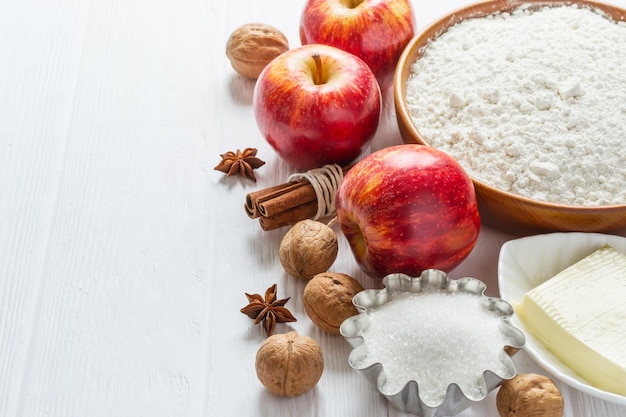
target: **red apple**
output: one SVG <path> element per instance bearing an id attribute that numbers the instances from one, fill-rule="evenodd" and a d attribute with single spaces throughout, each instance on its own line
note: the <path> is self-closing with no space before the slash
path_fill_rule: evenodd
<path id="1" fill-rule="evenodd" d="M 480 228 L 480 219 L 473 184 L 469 176 L 455 160 L 444 152 L 431 147 L 415 144 L 406 144 L 384 148 L 369 155 L 354 165 L 346 174 L 337 192 L 336 199 L 337 218 L 341 229 L 349 243 L 356 261 L 364 272 L 373 277 L 381 279 L 391 273 L 403 273 L 413 276 L 419 276 L 423 270 L 433 268 L 448 272 L 460 263 L 472 250 L 477 240 Z"/>
<path id="2" fill-rule="evenodd" d="M 266 66 L 257 80 L 253 96 L 253 103 L 256 120 L 260 131 L 282 159 L 298 169 L 307 170 L 320 167 L 326 164 L 336 163 L 343 166 L 354 160 L 374 135 L 379 123 L 382 101 L 380 89 L 370 68 L 359 58 L 340 49 L 325 45 L 307 45 L 284 52 Z"/>
<path id="3" fill-rule="evenodd" d="M 414 13 L 409 0 L 308 0 L 302 12 L 300 24 L 300 39 L 302 44 L 318 43 L 331 45 L 350 52 L 364 60 L 370 67 L 376 76 L 383 90 L 392 84 L 396 64 L 404 48 L 414 35 L 415 29 Z"/>

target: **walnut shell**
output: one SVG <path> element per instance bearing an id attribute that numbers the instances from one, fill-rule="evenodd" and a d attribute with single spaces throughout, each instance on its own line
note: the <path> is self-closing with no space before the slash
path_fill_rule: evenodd
<path id="1" fill-rule="evenodd" d="M 321 347 L 315 340 L 307 336 L 300 335 L 294 331 L 283 334 L 275 334 L 265 339 L 257 351 L 256 360 L 256 370 L 257 376 L 263 385 L 271 392 L 277 395 L 291 397 L 300 395 L 312 389 L 319 381 L 323 373 L 324 363 Z"/>
<path id="2" fill-rule="evenodd" d="M 280 262 L 287 273 L 295 277 L 309 280 L 316 274 L 327 271 L 337 258 L 338 250 L 338 245 L 337 236 L 333 229 L 323 223 L 309 219 L 300 221 L 293 225 L 289 231 L 285 234 L 280 244 L 279 253 Z"/>
<path id="3" fill-rule="evenodd" d="M 234 31 L 230 36 L 226 45 L 226 54 L 229 59 L 234 70 L 241 75 L 251 79 L 257 79 L 260 74 L 267 64 L 276 57 L 289 49 L 288 41 L 285 35 L 277 29 L 269 25 L 261 23 L 249 23 L 241 26 Z"/>
<path id="4" fill-rule="evenodd" d="M 316 326 L 328 333 L 335 335 L 340 334 L 340 327 L 343 321 L 349 317 L 358 314 L 358 311 L 352 302 L 353 297 L 363 289 L 360 283 L 349 275 L 340 273 L 325 272 L 316 275 L 309 281 L 305 287 L 303 294 L 303 303 L 307 314 Z"/>
<path id="5" fill-rule="evenodd" d="M 551 379 L 546 376 L 532 373 L 530 374 L 519 374 L 510 380 L 505 381 L 501 386 L 496 397 L 496 404 L 500 417 L 517 417 L 521 416 L 534 417 L 562 417 L 564 412 L 564 401 L 558 388 Z"/>

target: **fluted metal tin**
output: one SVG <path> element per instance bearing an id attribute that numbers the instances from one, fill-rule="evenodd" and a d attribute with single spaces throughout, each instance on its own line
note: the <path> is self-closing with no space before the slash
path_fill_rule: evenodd
<path id="1" fill-rule="evenodd" d="M 515 364 L 510 356 L 523 347 L 525 340 L 524 334 L 510 323 L 509 317 L 513 314 L 513 307 L 507 302 L 499 298 L 484 296 L 486 285 L 480 280 L 473 278 L 450 279 L 444 271 L 431 269 L 423 272 L 420 277 L 412 277 L 402 274 L 390 274 L 383 279 L 384 288 L 379 290 L 368 289 L 360 292 L 352 299 L 360 313 L 345 320 L 340 327 L 341 334 L 353 347 L 349 360 L 350 366 L 362 374 L 375 385 L 379 392 L 387 398 L 390 403 L 400 410 L 422 417 L 439 417 L 456 415 L 472 404 L 483 399 L 491 391 L 500 385 L 504 380 L 512 378 L 517 372 Z M 480 302 L 489 310 L 495 312 L 503 318 L 499 327 L 510 342 L 510 346 L 501 346 L 510 355 L 503 355 L 503 363 L 508 370 L 508 375 L 500 375 L 488 369 L 483 372 L 479 382 L 485 395 L 480 398 L 469 398 L 456 383 L 448 385 L 443 403 L 434 406 L 426 404 L 419 395 L 419 381 L 413 380 L 409 381 L 400 392 L 393 394 L 385 393 L 381 388 L 385 376 L 383 366 L 379 363 L 364 363 L 361 367 L 355 364 L 354 349 L 365 343 L 362 333 L 370 324 L 367 312 L 368 308 L 374 308 L 393 301 L 393 293 L 404 292 L 419 293 L 426 289 L 438 289 L 445 292 L 473 293 L 480 296 Z M 442 350 L 447 348 L 442 345 Z"/>

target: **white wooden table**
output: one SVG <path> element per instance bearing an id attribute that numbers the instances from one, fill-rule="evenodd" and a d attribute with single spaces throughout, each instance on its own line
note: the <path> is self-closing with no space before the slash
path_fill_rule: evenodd
<path id="1" fill-rule="evenodd" d="M 253 83 L 234 74 L 224 53 L 226 39 L 238 25 L 254 21 L 269 23 L 286 33 L 292 46 L 299 46 L 298 27 L 303 0 L 242 0 L 130 1 L 27 0 L 0 2 L 0 282 L 0 417 L 25 417 L 376 416 L 401 415 L 346 365 L 349 346 L 342 338 L 325 335 L 310 322 L 302 307 L 303 283 L 285 275 L 276 252 L 285 229 L 265 232 L 243 212 L 244 195 L 248 192 L 285 181 L 292 170 L 278 159 L 258 132 L 251 107 Z M 287 304 L 299 321 L 277 326 L 277 333 L 292 329 L 315 338 L 323 348 L 327 366 L 317 388 L 297 398 L 279 398 L 268 393 L 255 377 L 254 354 L 266 334 L 238 310 L 246 304 L 245 292 L 260 292 L 277 282 L 279 297 L 292 297 Z M 496 265 L 499 248 L 509 236 L 484 227 L 476 249 L 451 276 L 473 276 L 486 281 L 491 295 L 497 295 Z M 267 164 L 257 170 L 258 184 L 213 171 L 221 152 L 255 146 Z M 567 402 L 566 417 L 626 417 L 626 408 L 583 395 L 560 384 Z M 402 142 L 395 122 L 391 90 L 385 92 L 383 121 L 370 150 Z M 414 1 L 419 28 L 466 1 Z M 330 270 L 351 274 L 366 286 L 374 284 L 359 271 L 342 237 L 339 257 Z M 494 393 L 460 415 L 496 417 Z M 520 371 L 542 371 L 522 352 L 516 356 Z M 614 1 L 626 8 L 626 0 Z"/>

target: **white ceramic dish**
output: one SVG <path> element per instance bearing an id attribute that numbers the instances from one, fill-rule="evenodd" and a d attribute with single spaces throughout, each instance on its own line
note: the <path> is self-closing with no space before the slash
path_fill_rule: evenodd
<path id="1" fill-rule="evenodd" d="M 519 303 L 525 293 L 567 267 L 593 252 L 604 244 L 609 244 L 617 250 L 626 253 L 626 238 L 607 234 L 570 232 L 571 233 L 553 233 L 537 235 L 508 241 L 501 248 L 498 264 L 498 280 L 500 297 L 512 304 Z M 530 333 L 515 314 L 510 321 L 526 334 L 525 350 L 542 368 L 567 385 L 597 398 L 616 403 L 626 405 L 626 397 L 595 388 L 562 363 L 536 339 Z"/>

